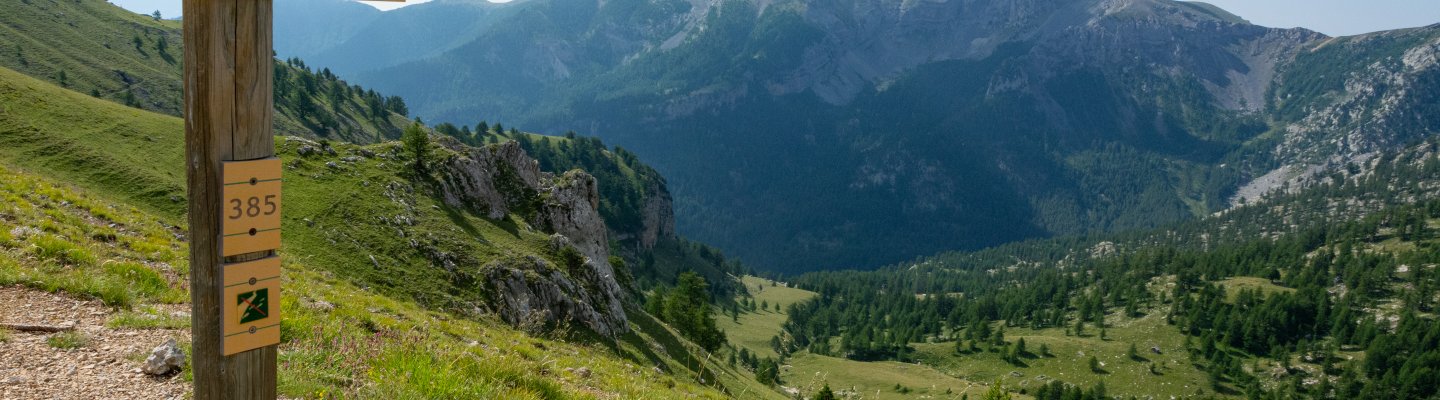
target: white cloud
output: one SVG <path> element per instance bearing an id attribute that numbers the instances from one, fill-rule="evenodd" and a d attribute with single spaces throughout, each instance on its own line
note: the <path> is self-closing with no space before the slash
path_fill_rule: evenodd
<path id="1" fill-rule="evenodd" d="M 387 11 L 407 6 L 432 1 L 430 0 L 409 0 L 404 2 L 392 1 L 360 1 L 361 3 L 369 5 L 381 10 Z"/>

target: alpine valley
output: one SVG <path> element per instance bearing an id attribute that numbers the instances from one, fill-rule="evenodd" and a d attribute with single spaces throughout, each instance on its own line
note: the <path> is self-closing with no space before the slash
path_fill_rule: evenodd
<path id="1" fill-rule="evenodd" d="M 531 0 L 499 4 L 470 0 L 439 0 L 382 13 L 338 0 L 278 4 L 277 52 L 322 65 L 363 84 L 405 97 L 414 113 L 430 121 L 463 124 L 499 120 L 540 132 L 593 134 L 634 151 L 667 177 L 677 202 L 678 230 L 765 269 L 789 273 L 836 268 L 869 268 L 946 250 L 975 249 L 1032 238 L 1149 228 L 1219 212 L 1317 169 L 1345 164 L 1428 135 L 1436 129 L 1433 51 L 1438 30 L 1428 28 L 1335 39 L 1308 30 L 1262 28 L 1207 4 L 1161 0 L 823 0 L 819 1 Z M 288 34 L 288 29 L 319 29 L 334 35 Z M 368 15 L 362 18 L 329 18 L 342 10 Z"/>
<path id="2" fill-rule="evenodd" d="M 275 0 L 275 146 L 284 169 L 283 297 L 278 388 L 283 398 L 481 399 L 1433 399 L 1440 391 L 1440 25 L 1335 38 L 1308 30 L 1265 28 L 1206 3 L 1154 0 L 435 0 L 384 12 L 350 0 Z M 7 0 L 0 3 L 0 307 L 0 398 L 72 398 L 104 393 L 130 398 L 187 398 L 192 367 L 182 361 L 151 376 L 146 355 L 155 344 L 190 353 L 182 22 L 128 11 L 102 0 Z"/>

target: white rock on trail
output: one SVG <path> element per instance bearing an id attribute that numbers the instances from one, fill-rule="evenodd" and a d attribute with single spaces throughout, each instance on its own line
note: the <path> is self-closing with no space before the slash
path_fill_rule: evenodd
<path id="1" fill-rule="evenodd" d="M 146 360 L 144 365 L 142 371 L 150 375 L 163 375 L 179 369 L 184 365 L 185 359 L 185 354 L 178 346 L 175 340 L 172 338 L 165 343 L 155 348 L 152 353 Z"/>

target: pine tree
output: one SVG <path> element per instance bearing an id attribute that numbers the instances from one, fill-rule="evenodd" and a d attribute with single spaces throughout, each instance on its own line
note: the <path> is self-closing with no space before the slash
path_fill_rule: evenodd
<path id="1" fill-rule="evenodd" d="M 402 138 L 402 144 L 405 151 L 411 157 L 414 170 L 418 175 L 423 175 L 426 171 L 426 164 L 430 155 L 430 138 L 424 127 L 418 123 L 415 123 L 405 129 Z"/>
<path id="2" fill-rule="evenodd" d="M 1004 389 L 1001 381 L 997 379 L 981 397 L 982 400 L 1011 400 L 1012 398 L 1010 394 L 1006 391 Z"/>
<path id="3" fill-rule="evenodd" d="M 694 342 L 709 351 L 716 351 L 725 341 L 725 335 L 716 326 L 713 316 L 714 310 L 710 303 L 708 284 L 696 273 L 686 271 L 679 276 L 675 289 L 668 294 L 663 303 L 661 318 Z"/>
<path id="4" fill-rule="evenodd" d="M 755 373 L 757 381 L 765 385 L 773 385 L 781 383 L 779 379 L 779 368 L 775 360 L 767 356 L 766 358 L 759 361 Z"/>
<path id="5" fill-rule="evenodd" d="M 826 382 L 811 400 L 836 400 L 836 396 L 827 383 Z"/>

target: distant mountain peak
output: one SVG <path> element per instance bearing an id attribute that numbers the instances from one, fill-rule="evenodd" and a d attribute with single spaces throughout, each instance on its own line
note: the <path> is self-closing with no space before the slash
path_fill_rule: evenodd
<path id="1" fill-rule="evenodd" d="M 1277 127 L 1272 108 L 1305 109 L 1298 101 L 1271 97 L 1286 69 L 1329 37 L 1307 30 L 1262 27 L 1206 3 L 1158 0 L 528 0 L 481 13 L 439 3 L 407 8 L 370 23 L 358 35 L 307 60 L 340 65 L 360 81 L 403 96 L 425 120 L 459 123 L 498 119 L 539 131 L 599 134 L 652 160 L 673 182 L 680 230 L 759 262 L 797 269 L 813 264 L 871 265 L 946 248 L 970 248 L 1037 236 L 1146 227 L 1220 210 L 1236 187 L 1269 171 Z M 1297 94 L 1300 99 L 1326 99 L 1347 88 L 1342 83 Z M 1357 67 L 1298 77 L 1318 82 L 1365 69 Z M 1335 60 L 1366 46 L 1351 43 Z M 1390 40 L 1376 35 L 1376 48 Z"/>

